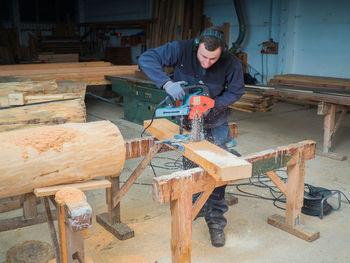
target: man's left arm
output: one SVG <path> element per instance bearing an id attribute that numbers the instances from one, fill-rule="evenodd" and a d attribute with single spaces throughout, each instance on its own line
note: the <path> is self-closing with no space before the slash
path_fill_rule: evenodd
<path id="1" fill-rule="evenodd" d="M 227 86 L 224 92 L 220 95 L 215 98 L 215 108 L 222 108 L 227 107 L 240 99 L 243 94 L 245 93 L 244 88 L 244 78 L 241 63 L 237 58 L 237 61 L 233 61 L 230 68 L 229 66 L 227 69 L 226 79 L 227 81 Z"/>

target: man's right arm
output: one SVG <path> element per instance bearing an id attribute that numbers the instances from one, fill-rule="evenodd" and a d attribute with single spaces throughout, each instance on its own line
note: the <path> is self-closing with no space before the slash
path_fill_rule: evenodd
<path id="1" fill-rule="evenodd" d="M 163 68 L 165 66 L 172 66 L 176 64 L 179 56 L 180 47 L 178 42 L 171 42 L 162 46 L 152 49 L 148 50 L 141 55 L 138 61 L 139 65 L 141 69 L 148 77 L 158 88 L 162 88 L 164 84 L 172 80 L 164 73 Z"/>

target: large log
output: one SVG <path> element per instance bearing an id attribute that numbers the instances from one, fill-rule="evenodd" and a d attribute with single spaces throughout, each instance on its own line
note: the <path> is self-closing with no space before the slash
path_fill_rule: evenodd
<path id="1" fill-rule="evenodd" d="M 93 178 L 108 176 L 115 176 L 119 175 L 123 167 L 125 160 L 125 148 L 123 138 L 118 128 L 109 121 L 99 121 L 88 123 L 69 123 L 61 125 L 39 127 L 0 133 L 0 183 L 0 198 L 12 196 L 31 192 L 36 188 L 68 183 L 74 183 L 89 180 Z"/>
<path id="2" fill-rule="evenodd" d="M 18 129 L 27 128 L 33 126 L 53 124 L 62 124 L 68 122 L 85 122 L 86 118 L 86 114 L 85 105 L 82 103 L 80 98 L 70 100 L 47 102 L 38 104 L 15 107 L 0 109 L 0 132 L 13 130 Z"/>

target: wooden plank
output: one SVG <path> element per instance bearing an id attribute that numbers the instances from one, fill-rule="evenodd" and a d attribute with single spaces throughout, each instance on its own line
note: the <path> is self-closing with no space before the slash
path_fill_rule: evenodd
<path id="1" fill-rule="evenodd" d="M 0 71 L 13 70 L 21 70 L 36 69 L 40 69 L 61 68 L 66 68 L 87 67 L 102 67 L 109 66 L 113 65 L 109 62 L 99 61 L 95 62 L 90 62 L 70 63 L 44 63 L 26 64 L 6 65 L 0 65 Z"/>
<path id="2" fill-rule="evenodd" d="M 268 217 L 267 221 L 269 224 L 274 226 L 280 229 L 298 237 L 306 241 L 311 242 L 319 238 L 320 236 L 320 232 L 312 230 L 310 227 L 306 227 L 302 225 L 295 226 L 293 227 L 285 223 L 285 218 L 282 216 L 276 214 L 269 217 Z"/>
<path id="3" fill-rule="evenodd" d="M 172 148 L 200 166 L 218 181 L 221 180 L 225 180 L 242 179 L 251 177 L 252 167 L 249 163 L 241 159 L 219 147 L 207 141 L 200 141 L 202 142 L 190 143 L 181 143 L 184 147 L 184 153 L 175 148 Z M 147 131 L 153 136 L 160 140 L 169 139 L 173 139 L 175 134 L 179 134 L 179 127 L 175 124 L 165 119 L 155 119 Z M 144 121 L 144 127 L 147 127 L 150 123 L 150 121 Z"/>
<path id="4" fill-rule="evenodd" d="M 77 183 L 69 184 L 59 185 L 47 187 L 39 188 L 34 189 L 34 193 L 36 197 L 42 197 L 47 196 L 54 195 L 59 191 L 66 187 L 72 187 L 82 190 L 80 191 L 85 191 L 98 189 L 109 188 L 111 187 L 111 182 L 107 180 L 94 180 L 92 181 Z"/>
<path id="5" fill-rule="evenodd" d="M 323 102 L 322 101 L 334 104 L 341 105 L 350 106 L 350 98 L 342 96 L 331 95 L 325 94 L 313 93 L 309 94 L 309 93 L 286 90 L 268 89 L 264 89 L 264 94 L 274 95 L 283 96 L 294 98 L 305 99 L 317 101 Z"/>
<path id="6" fill-rule="evenodd" d="M 103 73 L 116 72 L 122 72 L 124 71 L 133 72 L 138 69 L 138 65 L 132 65 L 128 66 L 117 66 L 95 67 L 88 67 L 66 68 L 59 68 L 45 69 L 23 70 L 4 70 L 0 71 L 0 76 L 21 76 L 42 75 L 58 74 L 71 73 L 94 73 L 99 72 Z"/>

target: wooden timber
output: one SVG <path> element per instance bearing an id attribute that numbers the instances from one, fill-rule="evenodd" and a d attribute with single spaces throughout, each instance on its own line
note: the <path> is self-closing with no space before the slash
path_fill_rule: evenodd
<path id="1" fill-rule="evenodd" d="M 350 79 L 340 78 L 327 77 L 317 76 L 306 75 L 292 74 L 286 74 L 284 75 L 275 75 L 274 78 L 269 81 L 270 86 L 271 85 L 284 86 L 288 86 L 303 87 L 332 89 L 343 90 L 350 90 Z"/>
<path id="2" fill-rule="evenodd" d="M 24 80 L 39 81 L 50 80 L 63 81 L 84 82 L 88 85 L 95 85 L 110 84 L 110 81 L 105 79 L 105 75 L 110 75 L 133 74 L 138 69 L 138 65 L 120 66 L 105 65 L 91 66 L 81 66 L 81 65 L 69 67 L 65 67 L 60 64 L 56 68 L 52 66 L 45 68 L 39 67 L 41 68 L 32 67 L 34 68 L 0 70 L 0 81 L 4 82 L 3 78 L 6 80 L 11 79 L 20 81 Z M 48 65 L 53 65 L 51 64 L 45 64 Z M 86 63 L 82 64 L 85 65 Z"/>
<path id="3" fill-rule="evenodd" d="M 171 238 L 172 262 L 191 262 L 191 246 L 192 220 L 203 203 L 203 199 L 198 206 L 192 207 L 192 194 L 199 192 L 204 192 L 206 198 L 213 188 L 213 183 L 216 187 L 238 180 L 233 180 L 217 182 L 202 169 L 198 167 L 190 170 L 176 172 L 170 175 L 153 178 L 153 199 L 160 203 L 170 202 L 170 206 L 172 218 L 171 223 Z M 312 241 L 320 237 L 319 232 L 310 233 L 299 226 L 304 189 L 305 163 L 306 160 L 315 156 L 315 142 L 311 141 L 304 141 L 299 143 L 281 147 L 274 150 L 269 150 L 245 156 L 244 159 L 253 163 L 258 162 L 269 172 L 269 176 L 274 176 L 273 170 L 279 167 L 283 167 L 287 166 L 288 181 L 287 185 L 278 180 L 271 180 L 275 183 L 277 182 L 278 186 L 286 196 L 286 214 L 285 218 L 274 215 L 268 218 L 268 223 L 273 225 L 296 236 L 308 241 Z M 277 161 L 285 159 L 284 155 L 290 156 L 287 163 Z M 270 159 L 274 152 L 275 164 L 271 164 Z M 264 165 L 260 162 L 267 162 Z"/>
<path id="4" fill-rule="evenodd" d="M 60 100 L 70 98 L 81 98 L 82 104 L 84 101 L 86 89 L 86 84 L 83 82 L 61 82 L 58 84 L 52 80 L 47 81 L 33 81 L 11 82 L 4 82 L 0 83 L 0 107 L 6 107 L 16 105 L 22 105 L 45 101 Z"/>
<path id="5" fill-rule="evenodd" d="M 36 188 L 67 183 L 72 183 L 84 181 L 94 178 L 120 174 L 123 167 L 125 159 L 125 150 L 124 141 L 118 128 L 108 121 L 97 121 L 99 122 L 81 123 L 69 123 L 61 125 L 49 126 L 18 130 L 0 133 L 0 146 L 1 150 L 0 155 L 0 198 L 32 192 Z M 21 184 L 14 183 L 21 177 Z"/>
<path id="6" fill-rule="evenodd" d="M 47 196 L 54 195 L 59 191 L 64 188 L 69 187 L 73 187 L 82 191 L 92 190 L 99 189 L 110 188 L 111 186 L 111 182 L 107 180 L 92 180 L 94 181 L 83 182 L 81 183 L 67 184 L 52 186 L 34 189 L 34 193 L 36 197 L 42 197 Z"/>
<path id="7" fill-rule="evenodd" d="M 181 143 L 184 147 L 184 152 L 170 146 L 172 148 L 200 166 L 218 181 L 221 180 L 238 179 L 249 178 L 251 175 L 251 165 L 247 162 L 241 159 L 219 147 L 205 140 L 204 141 L 192 143 Z M 165 119 L 156 119 L 148 129 L 148 132 L 159 140 L 174 139 L 174 135 L 178 134 L 179 128 L 177 125 Z M 145 121 L 143 126 L 147 127 L 150 123 L 150 121 Z"/>
<path id="8" fill-rule="evenodd" d="M 99 62 L 88 62 L 60 63 L 48 63 L 50 64 L 45 63 L 25 64 L 5 65 L 0 65 L 0 71 L 13 70 L 18 70 L 39 69 L 60 68 L 66 68 L 87 67 L 102 67 L 109 66 L 113 65 L 109 62 L 97 61 Z"/>
<path id="9" fill-rule="evenodd" d="M 264 89 L 264 94 L 281 96 L 295 98 L 303 99 L 321 102 L 325 102 L 339 105 L 350 106 L 350 97 L 341 96 L 337 95 L 333 95 L 316 93 L 309 93 L 298 91 L 285 90 L 275 89 Z"/>
<path id="10" fill-rule="evenodd" d="M 61 124 L 68 122 L 85 122 L 86 118 L 86 113 L 85 106 L 82 102 L 80 96 L 79 98 L 60 101 L 50 101 L 38 104 L 27 105 L 19 107 L 0 108 L 0 132 L 20 129 L 46 125 Z"/>

